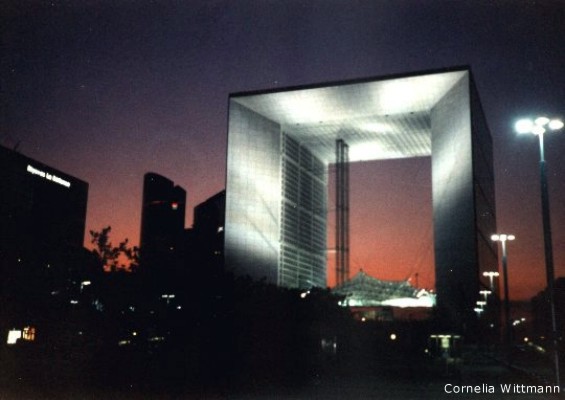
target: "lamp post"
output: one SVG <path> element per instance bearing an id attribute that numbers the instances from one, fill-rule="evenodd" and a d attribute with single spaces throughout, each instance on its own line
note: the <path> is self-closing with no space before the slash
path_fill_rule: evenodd
<path id="1" fill-rule="evenodd" d="M 499 277 L 499 272 L 495 271 L 485 271 L 487 272 L 483 272 L 483 276 L 488 277 L 491 291 L 494 292 L 494 277 Z"/>
<path id="2" fill-rule="evenodd" d="M 491 236 L 491 240 L 500 242 L 502 250 L 502 265 L 503 271 L 504 293 L 505 327 L 506 326 L 505 330 L 506 342 L 509 348 L 510 346 L 512 337 L 510 317 L 510 307 L 509 296 L 508 279 L 507 262 L 507 258 L 506 241 L 511 241 L 515 239 L 515 235 L 501 234 L 494 234 Z"/>
<path id="3" fill-rule="evenodd" d="M 549 130 L 554 131 L 562 129 L 565 123 L 558 119 L 551 120 L 546 117 L 539 117 L 533 121 L 529 119 L 524 119 L 517 122 L 515 128 L 518 133 L 530 133 L 538 136 L 539 140 L 540 158 L 540 171 L 541 193 L 543 232 L 547 287 L 550 306 L 552 330 L 551 334 L 553 349 L 554 365 L 557 385 L 560 385 L 559 357 L 554 292 L 554 272 L 551 231 L 549 201 L 547 174 L 547 170 L 544 153 L 544 133 Z"/>
<path id="4" fill-rule="evenodd" d="M 484 301 L 487 302 L 488 302 L 488 296 L 493 292 L 490 290 L 480 290 L 479 293 L 484 296 Z"/>

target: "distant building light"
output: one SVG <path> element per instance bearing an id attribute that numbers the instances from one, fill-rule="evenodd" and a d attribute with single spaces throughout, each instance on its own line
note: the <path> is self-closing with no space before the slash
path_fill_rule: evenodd
<path id="1" fill-rule="evenodd" d="M 71 301 L 70 299 L 70 304 L 76 305 L 77 303 L 78 305 L 78 300 L 76 300 L 72 299 Z"/>
<path id="2" fill-rule="evenodd" d="M 89 286 L 91 285 L 91 281 L 87 281 L 89 280 L 85 281 L 84 281 L 80 283 L 80 291 L 82 292 L 85 286 Z"/>
<path id="3" fill-rule="evenodd" d="M 181 310 L 183 308 L 180 306 L 181 305 L 177 306 L 177 310 Z"/>
<path id="4" fill-rule="evenodd" d="M 390 336 L 390 339 L 393 341 L 397 339 L 397 335 L 394 333 L 393 332 Z"/>
<path id="5" fill-rule="evenodd" d="M 152 337 L 147 340 L 150 342 L 160 342 L 165 340 L 166 339 L 162 336 L 154 336 L 156 337 Z"/>
<path id="6" fill-rule="evenodd" d="M 217 233 L 220 233 L 224 231 L 224 227 L 223 226 L 219 226 L 217 230 Z"/>
<path id="7" fill-rule="evenodd" d="M 102 312 L 104 310 L 104 306 L 102 302 L 98 299 L 95 299 L 92 303 L 92 304 L 97 311 Z"/>
<path id="8" fill-rule="evenodd" d="M 171 206 L 172 210 L 177 210 L 179 206 L 180 205 L 176 202 L 172 202 L 174 203 L 171 203 Z"/>
<path id="9" fill-rule="evenodd" d="M 121 340 L 118 342 L 118 346 L 122 346 L 129 345 L 131 343 L 130 340 Z"/>
<path id="10" fill-rule="evenodd" d="M 161 297 L 164 299 L 171 299 L 175 298 L 175 294 L 163 294 Z"/>
<path id="11" fill-rule="evenodd" d="M 133 331 L 132 334 L 132 336 L 137 336 L 137 332 L 135 331 Z"/>
<path id="12" fill-rule="evenodd" d="M 455 339 L 459 339 L 462 337 L 459 335 L 443 334 L 439 334 L 435 335 L 434 334 L 430 335 L 430 338 L 451 339 L 451 338 Z"/>
<path id="13" fill-rule="evenodd" d="M 14 330 L 16 329 L 8 331 L 7 344 L 11 345 L 16 344 L 17 340 L 21 338 L 22 336 L 22 331 L 20 330 Z"/>
<path id="14" fill-rule="evenodd" d="M 29 327 L 24 327 L 22 335 L 22 339 L 25 340 L 30 341 L 34 341 L 35 339 L 35 334 L 36 332 L 35 327 L 31 327 L 27 326 Z"/>

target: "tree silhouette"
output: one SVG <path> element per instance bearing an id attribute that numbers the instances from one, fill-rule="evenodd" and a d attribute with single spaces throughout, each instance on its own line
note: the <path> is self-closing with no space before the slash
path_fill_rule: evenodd
<path id="1" fill-rule="evenodd" d="M 129 241 L 127 238 L 118 244 L 118 246 L 113 246 L 109 238 L 111 230 L 111 226 L 107 226 L 99 231 L 90 230 L 91 242 L 95 247 L 92 251 L 100 261 L 102 267 L 105 271 L 110 272 L 126 271 L 133 272 L 136 270 L 139 264 L 139 248 L 136 246 L 128 246 Z"/>

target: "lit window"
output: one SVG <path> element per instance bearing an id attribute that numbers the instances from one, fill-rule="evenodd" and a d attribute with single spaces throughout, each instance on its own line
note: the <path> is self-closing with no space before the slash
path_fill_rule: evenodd
<path id="1" fill-rule="evenodd" d="M 29 341 L 34 341 L 35 339 L 35 327 L 24 327 L 22 337 L 22 339 Z"/>

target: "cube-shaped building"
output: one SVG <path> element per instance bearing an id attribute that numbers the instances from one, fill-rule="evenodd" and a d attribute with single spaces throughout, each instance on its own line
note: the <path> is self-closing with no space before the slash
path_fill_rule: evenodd
<path id="1" fill-rule="evenodd" d="M 336 162 L 336 141 L 348 143 L 348 162 L 417 157 L 431 157 L 435 264 L 438 304 L 454 317 L 472 314 L 479 292 L 483 272 L 497 265 L 496 248 L 488 238 L 496 231 L 492 141 L 470 70 L 466 67 L 425 73 L 284 89 L 232 94 L 229 99 L 226 199 L 225 264 L 237 274 L 244 274 L 286 287 L 326 287 L 327 167 Z"/>

